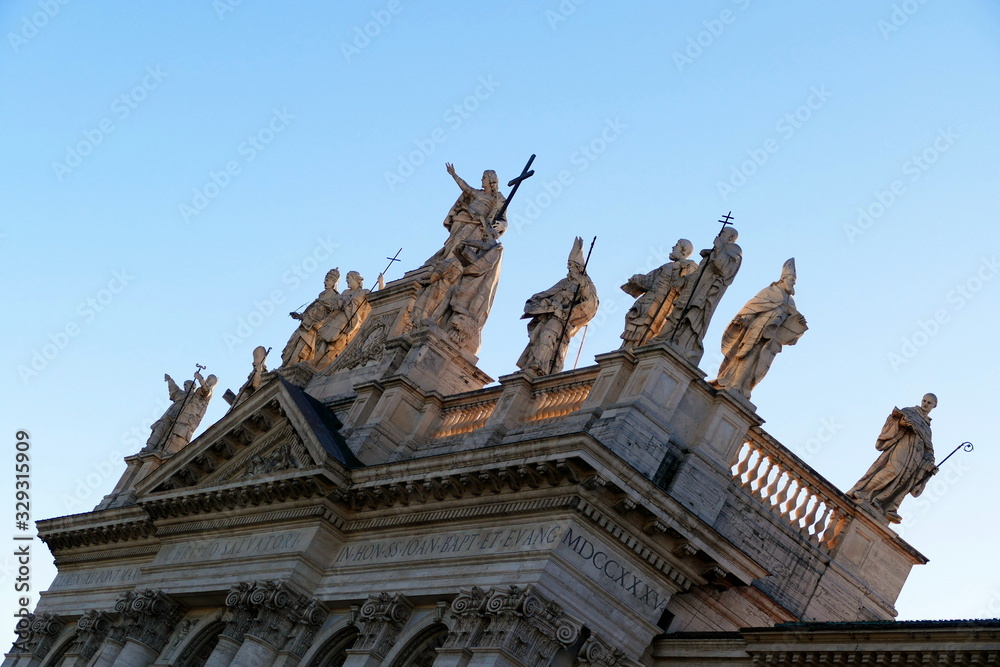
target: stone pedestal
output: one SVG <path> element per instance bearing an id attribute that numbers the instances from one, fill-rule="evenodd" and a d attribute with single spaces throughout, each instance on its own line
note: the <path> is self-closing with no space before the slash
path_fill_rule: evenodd
<path id="1" fill-rule="evenodd" d="M 94 510 L 101 510 L 134 504 L 136 497 L 135 487 L 138 483 L 161 465 L 166 458 L 162 453 L 152 452 L 145 453 L 141 452 L 137 454 L 125 457 L 127 468 L 111 493 L 104 497 Z"/>

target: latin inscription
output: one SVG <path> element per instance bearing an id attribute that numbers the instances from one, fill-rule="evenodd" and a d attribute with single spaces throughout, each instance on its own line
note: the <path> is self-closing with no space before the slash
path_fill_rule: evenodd
<path id="1" fill-rule="evenodd" d="M 603 550 L 601 545 L 593 543 L 578 531 L 574 532 L 572 528 L 567 528 L 559 545 L 565 546 L 580 559 L 585 562 L 585 570 L 592 575 L 596 570 L 598 580 L 602 581 L 604 585 L 619 589 L 655 611 L 660 611 L 665 607 L 669 599 L 669 595 L 662 595 L 634 572 L 627 563 L 619 561 L 613 553 Z"/>
<path id="2" fill-rule="evenodd" d="M 335 565 L 343 566 L 416 560 L 423 558 L 435 558 L 492 553 L 514 552 L 556 547 L 565 527 L 561 524 L 543 524 L 514 528 L 507 528 L 496 530 L 469 530 L 430 536 L 409 537 L 344 546 L 335 561 Z"/>
<path id="3" fill-rule="evenodd" d="M 135 582 L 139 579 L 141 569 L 137 568 L 122 568 L 59 573 L 51 585 L 50 590 L 80 589 L 91 587 L 98 587 Z"/>
<path id="4" fill-rule="evenodd" d="M 302 532 L 286 532 L 274 534 L 258 535 L 217 540 L 209 540 L 177 545 L 163 558 L 163 563 L 191 562 L 232 558 L 293 551 L 302 541 Z"/>

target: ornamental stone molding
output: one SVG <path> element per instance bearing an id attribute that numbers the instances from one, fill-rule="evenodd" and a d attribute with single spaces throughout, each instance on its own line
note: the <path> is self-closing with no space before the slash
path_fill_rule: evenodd
<path id="1" fill-rule="evenodd" d="M 31 613 L 21 617 L 16 626 L 15 631 L 18 637 L 12 648 L 12 652 L 30 656 L 39 660 L 43 659 L 51 649 L 54 642 L 66 625 L 65 621 L 58 615 L 48 612 L 39 614 Z"/>
<path id="2" fill-rule="evenodd" d="M 90 609 L 77 621 L 76 636 L 73 644 L 68 653 L 79 655 L 89 661 L 100 647 L 114 625 L 112 617 L 107 613 L 94 609 Z"/>
<path id="3" fill-rule="evenodd" d="M 327 616 L 325 608 L 316 600 L 295 591 L 286 582 L 279 580 L 240 582 L 231 588 L 225 600 L 227 611 L 222 618 L 226 623 L 221 635 L 241 644 L 246 636 L 251 636 L 273 647 L 276 651 L 287 650 L 300 659 L 310 645 L 315 635 Z"/>
<path id="4" fill-rule="evenodd" d="M 583 644 L 576 658 L 575 664 L 597 667 L 627 667 L 634 664 L 626 657 L 625 652 L 608 644 L 593 633 Z"/>
<path id="5" fill-rule="evenodd" d="M 511 654 L 525 665 L 534 666 L 548 665 L 558 650 L 573 645 L 580 636 L 581 625 L 567 617 L 558 603 L 546 601 L 530 588 L 510 587 L 493 587 L 487 591 L 476 587 L 462 590 L 451 605 L 451 615 L 455 623 L 444 644 L 444 648 L 502 650 Z"/>
<path id="6" fill-rule="evenodd" d="M 158 589 L 140 589 L 126 592 L 120 595 L 115 605 L 115 610 L 120 616 L 121 639 L 138 642 L 150 648 L 158 654 L 162 650 L 183 614 L 183 610 L 180 604 Z"/>
<path id="7" fill-rule="evenodd" d="M 360 634 L 351 651 L 367 651 L 378 659 L 383 660 L 396 641 L 410 617 L 414 605 L 401 593 L 383 593 L 371 595 L 361 607 L 355 625 L 359 628 Z"/>

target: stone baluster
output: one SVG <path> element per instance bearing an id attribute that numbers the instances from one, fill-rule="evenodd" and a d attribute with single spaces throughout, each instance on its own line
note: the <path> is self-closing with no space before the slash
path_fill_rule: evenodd
<path id="1" fill-rule="evenodd" d="M 19 655 L 19 659 L 14 663 L 17 667 L 36 667 L 40 665 L 51 649 L 55 641 L 66 625 L 62 618 L 55 614 L 48 612 L 44 612 L 39 614 L 29 613 L 25 616 L 20 617 L 15 629 L 18 639 L 14 644 L 10 653 L 15 655 Z"/>
<path id="2" fill-rule="evenodd" d="M 801 532 L 803 535 L 808 537 L 810 533 L 810 528 L 815 524 L 821 503 L 819 496 L 810 488 L 810 496 L 813 502 L 809 511 L 806 515 L 801 525 Z"/>
<path id="3" fill-rule="evenodd" d="M 764 454 L 761 459 L 762 465 L 757 467 L 758 476 L 754 484 L 750 486 L 751 494 L 761 499 L 761 489 L 766 485 L 770 473 L 774 465 L 769 455 Z"/>
<path id="4" fill-rule="evenodd" d="M 739 450 L 738 457 L 738 461 L 734 475 L 734 480 L 742 486 L 743 482 L 742 478 L 746 473 L 749 468 L 750 463 L 750 459 L 755 450 L 749 443 L 745 443 L 743 449 Z M 739 456 L 740 452 L 744 454 L 742 457 Z"/>
<path id="5" fill-rule="evenodd" d="M 343 667 L 374 667 L 381 664 L 410 618 L 413 606 L 402 593 L 384 593 L 370 596 L 362 606 L 356 621 L 360 633 L 353 647 L 347 650 L 348 656 Z"/>

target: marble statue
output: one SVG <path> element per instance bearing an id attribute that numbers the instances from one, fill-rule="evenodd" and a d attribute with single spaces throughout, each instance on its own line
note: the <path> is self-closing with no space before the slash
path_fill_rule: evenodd
<path id="1" fill-rule="evenodd" d="M 926 483 L 939 469 L 935 466 L 929 413 L 937 404 L 937 397 L 929 392 L 923 396 L 920 406 L 893 409 L 876 441 L 876 449 L 882 452 L 866 473 L 846 494 L 860 502 L 870 505 L 878 511 L 891 523 L 899 523 L 901 518 L 897 511 L 902 501 L 908 493 L 916 497 L 922 493 Z"/>
<path id="2" fill-rule="evenodd" d="M 371 311 L 371 307 L 368 301 L 369 290 L 364 289 L 364 278 L 356 271 L 350 271 L 347 275 L 348 289 L 341 293 L 338 299 L 317 331 L 315 353 L 313 364 L 318 370 L 330 365 L 352 340 Z M 381 273 L 378 278 L 378 285 L 380 289 L 384 287 L 384 281 Z"/>
<path id="3" fill-rule="evenodd" d="M 252 370 L 245 383 L 234 397 L 227 391 L 227 400 L 232 397 L 230 403 L 231 409 L 236 407 L 248 399 L 259 389 L 263 382 L 263 375 L 267 373 L 266 360 L 269 349 L 259 346 L 253 350 L 253 354 Z"/>
<path id="4" fill-rule="evenodd" d="M 418 283 L 422 288 L 412 306 L 410 316 L 414 326 L 418 326 L 433 315 L 445 298 L 452 286 L 456 284 L 462 275 L 462 264 L 456 257 L 450 256 L 435 263 L 430 274 L 421 279 Z"/>
<path id="5" fill-rule="evenodd" d="M 724 358 L 719 370 L 719 377 L 711 384 L 739 394 L 749 400 L 752 391 L 768 371 L 775 357 L 785 345 L 794 345 L 808 328 L 805 318 L 797 311 L 793 298 L 796 279 L 794 258 L 785 261 L 780 279 L 772 283 L 747 302 L 728 326 L 723 334 L 722 347 Z"/>
<path id="6" fill-rule="evenodd" d="M 733 281 L 741 265 L 742 251 L 736 243 L 739 234 L 733 227 L 727 227 L 716 237 L 712 248 L 701 251 L 702 260 L 697 271 L 687 276 L 684 287 L 676 301 L 676 306 L 667 318 L 662 331 L 654 340 L 668 342 L 695 366 L 699 363 L 704 352 L 702 341 L 711 321 L 712 316 L 725 291 Z"/>
<path id="7" fill-rule="evenodd" d="M 503 216 L 494 223 L 493 219 L 503 206 L 506 200 L 499 190 L 499 184 L 496 172 L 492 170 L 485 170 L 482 177 L 482 189 L 473 188 L 456 174 L 454 167 L 451 163 L 446 163 L 446 168 L 462 191 L 443 223 L 450 235 L 440 250 L 425 262 L 424 266 L 433 265 L 452 256 L 460 243 L 470 238 L 476 240 L 485 235 L 491 240 L 495 240 L 501 236 L 508 226 L 506 220 Z"/>
<path id="8" fill-rule="evenodd" d="M 697 263 L 687 259 L 693 251 L 693 245 L 688 239 L 679 239 L 668 256 L 671 261 L 648 273 L 633 275 L 621 289 L 633 297 L 638 297 L 626 315 L 624 332 L 620 336 L 623 340 L 622 349 L 629 349 L 645 344 L 661 332 L 666 319 L 677 305 L 677 298 L 684 286 L 686 277 L 697 269 Z"/>
<path id="9" fill-rule="evenodd" d="M 569 257 L 567 277 L 561 280 L 549 289 L 534 295 L 526 302 L 522 319 L 530 319 L 528 326 L 529 342 L 516 365 L 529 375 L 536 377 L 555 373 L 562 370 L 569 342 L 573 335 L 594 317 L 599 305 L 596 287 L 584 270 L 583 241 L 577 236 Z"/>
<path id="10" fill-rule="evenodd" d="M 169 396 L 172 403 L 161 418 L 151 426 L 151 435 L 142 451 L 147 452 L 162 452 L 168 454 L 173 454 L 189 442 L 204 416 L 218 378 L 214 374 L 205 378 L 197 371 L 194 376 L 198 386 L 191 380 L 185 381 L 183 389 L 177 386 L 169 374 L 165 374 L 164 378 L 168 385 Z"/>
<path id="11" fill-rule="evenodd" d="M 302 313 L 293 312 L 289 314 L 293 319 L 299 320 L 300 324 L 292 335 L 281 354 L 282 366 L 287 366 L 295 363 L 312 360 L 316 355 L 317 332 L 329 315 L 339 305 L 339 295 L 338 286 L 341 273 L 337 267 L 327 273 L 324 282 L 325 288 L 312 303 L 305 308 Z"/>
<path id="12" fill-rule="evenodd" d="M 456 246 L 455 255 L 461 269 L 458 279 L 449 288 L 444 297 L 431 316 L 432 321 L 446 331 L 452 341 L 473 354 L 478 354 L 481 341 L 481 331 L 484 326 L 496 293 L 502 257 L 503 247 L 496 239 L 487 237 L 479 241 L 468 239 Z"/>

